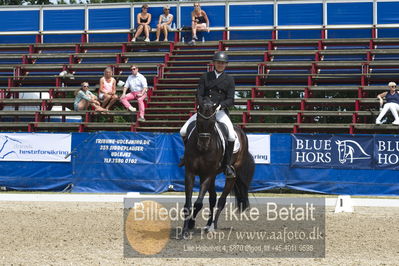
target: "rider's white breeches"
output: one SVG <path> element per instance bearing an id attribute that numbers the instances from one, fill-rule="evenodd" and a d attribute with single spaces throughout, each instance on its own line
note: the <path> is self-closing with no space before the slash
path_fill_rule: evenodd
<path id="1" fill-rule="evenodd" d="M 219 110 L 216 114 L 216 120 L 220 123 L 221 123 L 225 124 L 228 130 L 228 141 L 235 141 L 236 135 L 234 131 L 233 125 L 230 119 L 224 110 Z M 185 137 L 187 133 L 187 129 L 189 125 L 192 121 L 196 120 L 197 114 L 194 114 L 194 115 L 190 117 L 190 119 L 186 121 L 186 122 L 183 126 L 180 131 L 180 135 L 183 137 Z"/>
<path id="2" fill-rule="evenodd" d="M 395 119 L 395 121 L 399 121 L 398 110 L 399 112 L 399 105 L 395 103 L 389 102 L 391 103 L 385 103 L 385 104 L 379 115 L 376 120 L 377 123 L 380 123 L 381 120 L 387 112 L 389 109 L 393 115 Z"/>

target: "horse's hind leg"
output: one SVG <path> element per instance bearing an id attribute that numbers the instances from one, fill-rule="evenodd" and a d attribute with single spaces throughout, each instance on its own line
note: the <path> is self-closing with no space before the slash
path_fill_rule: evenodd
<path id="1" fill-rule="evenodd" d="M 235 179 L 233 178 L 227 178 L 226 180 L 224 189 L 221 196 L 220 197 L 217 204 L 217 210 L 216 215 L 214 221 L 214 228 L 217 229 L 217 223 L 220 215 L 225 206 L 227 197 L 232 190 L 235 182 Z"/>
<path id="2" fill-rule="evenodd" d="M 201 177 L 201 184 L 198 198 L 197 199 L 194 204 L 194 207 L 193 216 L 189 221 L 189 229 L 193 229 L 195 225 L 195 219 L 200 210 L 202 209 L 203 205 L 203 200 L 206 193 L 208 189 L 210 183 L 211 178 L 205 178 Z"/>

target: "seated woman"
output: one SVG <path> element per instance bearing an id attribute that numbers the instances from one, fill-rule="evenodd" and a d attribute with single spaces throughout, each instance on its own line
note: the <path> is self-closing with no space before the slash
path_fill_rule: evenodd
<path id="1" fill-rule="evenodd" d="M 113 77 L 112 69 L 109 67 L 107 67 L 104 72 L 104 76 L 100 79 L 99 96 L 99 99 L 102 100 L 102 107 L 108 110 L 110 110 L 110 109 L 114 103 L 118 100 L 118 96 L 116 94 L 116 81 Z"/>
<path id="2" fill-rule="evenodd" d="M 132 42 L 135 42 L 138 36 L 139 37 L 140 36 L 143 31 L 144 31 L 146 39 L 143 41 L 148 42 L 150 41 L 149 36 L 149 34 L 151 30 L 150 24 L 151 22 L 151 14 L 147 12 L 148 10 L 148 5 L 146 4 L 145 3 L 142 7 L 142 12 L 137 14 L 137 22 L 138 26 L 136 30 L 136 32 L 132 40 Z"/>
<path id="3" fill-rule="evenodd" d="M 171 29 L 171 25 L 173 20 L 173 15 L 169 13 L 170 9 L 168 5 L 165 5 L 163 9 L 163 11 L 164 13 L 160 15 L 159 20 L 157 27 L 156 37 L 156 41 L 159 41 L 159 39 L 161 31 L 162 30 L 164 34 L 164 41 L 168 41 L 168 31 L 172 30 Z"/>
<path id="4" fill-rule="evenodd" d="M 376 120 L 376 124 L 382 124 L 381 120 L 388 110 L 390 110 L 393 115 L 395 119 L 392 123 L 392 124 L 397 125 L 399 125 L 399 117 L 398 113 L 399 109 L 399 92 L 396 91 L 396 83 L 394 82 L 389 82 L 388 87 L 389 85 L 389 91 L 384 92 L 378 95 L 377 98 L 379 99 L 380 103 L 380 107 L 381 111 L 379 115 Z M 383 100 L 384 96 L 386 98 L 386 102 L 384 106 L 383 105 Z M 384 107 L 381 109 L 382 105 Z"/>
<path id="5" fill-rule="evenodd" d="M 201 9 L 200 5 L 198 2 L 194 3 L 194 10 L 191 14 L 192 18 L 192 37 L 193 41 L 198 40 L 197 34 L 197 31 L 205 31 L 210 32 L 209 24 L 209 20 L 207 15 L 205 11 Z"/>
<path id="6" fill-rule="evenodd" d="M 74 108 L 75 111 L 88 110 L 89 105 L 90 105 L 97 111 L 103 112 L 108 110 L 101 107 L 100 103 L 95 95 L 89 91 L 89 86 L 88 82 L 84 82 L 81 84 L 81 88 L 75 91 L 75 95 Z"/>

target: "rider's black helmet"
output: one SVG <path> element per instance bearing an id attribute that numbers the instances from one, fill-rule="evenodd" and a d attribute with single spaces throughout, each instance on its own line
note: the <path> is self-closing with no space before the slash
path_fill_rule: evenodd
<path id="1" fill-rule="evenodd" d="M 213 61 L 217 61 L 226 62 L 227 64 L 228 60 L 228 55 L 223 51 L 219 51 L 215 53 L 213 59 Z"/>

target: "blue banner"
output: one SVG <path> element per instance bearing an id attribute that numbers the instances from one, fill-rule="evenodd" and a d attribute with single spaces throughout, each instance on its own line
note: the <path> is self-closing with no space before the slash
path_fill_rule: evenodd
<path id="1" fill-rule="evenodd" d="M 292 135 L 291 167 L 312 168 L 356 169 L 398 169 L 399 165 L 399 139 L 395 136 L 387 136 L 359 135 L 355 136 L 347 135 Z"/>
<path id="2" fill-rule="evenodd" d="M 375 167 L 378 169 L 392 169 L 399 170 L 399 137 L 395 136 L 375 136 L 375 150 L 374 148 Z"/>
<path id="3" fill-rule="evenodd" d="M 153 193 L 159 193 L 172 189 L 176 191 L 184 191 L 184 169 L 177 166 L 179 159 L 183 154 L 184 148 L 179 134 L 122 132 L 99 132 L 95 133 L 72 133 L 71 153 L 68 154 L 70 162 L 0 161 L 0 188 L 10 190 L 36 190 L 59 191 L 71 189 L 72 192 L 127 192 L 131 191 Z M 257 164 L 250 191 L 262 191 L 275 188 L 288 188 L 312 192 L 335 194 L 366 195 L 399 195 L 399 136 L 391 135 L 339 135 L 271 134 L 270 139 L 270 164 Z M 225 182 L 224 174 L 216 177 L 216 190 L 222 192 Z M 195 190 L 199 189 L 199 178 L 196 177 Z M 58 148 L 58 144 L 54 144 L 54 149 Z"/>
<path id="4" fill-rule="evenodd" d="M 162 148 L 156 146 L 156 134 L 148 133 L 142 133 L 138 134 L 129 132 L 104 132 L 88 135 L 81 145 L 75 148 L 74 168 L 75 170 L 75 191 L 83 192 L 100 190 L 110 192 L 119 190 L 152 192 L 156 191 L 160 192 L 165 190 L 169 181 L 161 178 L 157 170 L 156 164 L 158 159 L 156 150 Z"/>

